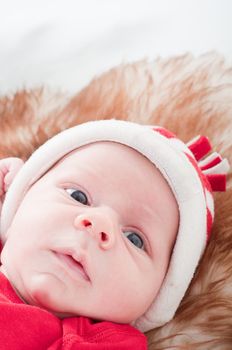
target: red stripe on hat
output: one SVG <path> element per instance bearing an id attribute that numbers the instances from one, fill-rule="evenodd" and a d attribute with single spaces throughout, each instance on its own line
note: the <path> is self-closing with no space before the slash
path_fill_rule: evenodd
<path id="1" fill-rule="evenodd" d="M 211 230 L 213 221 L 212 216 L 208 208 L 207 209 L 207 243 L 211 235 Z"/>
<path id="2" fill-rule="evenodd" d="M 199 138 L 195 140 L 192 144 L 190 142 L 190 145 L 188 147 L 194 155 L 197 161 L 203 158 L 212 148 L 209 141 L 207 137 L 203 136 L 199 136 Z"/>
<path id="3" fill-rule="evenodd" d="M 153 130 L 159 133 L 163 136 L 164 136 L 169 139 L 174 138 L 176 138 L 176 135 L 169 131 L 164 128 L 158 127 L 154 128 L 153 129 Z"/>
<path id="4" fill-rule="evenodd" d="M 223 192 L 226 191 L 226 175 L 224 174 L 207 174 L 206 176 L 211 186 L 213 191 Z"/>
<path id="5" fill-rule="evenodd" d="M 211 161 L 205 165 L 200 167 L 202 171 L 205 170 L 206 170 L 215 166 L 221 162 L 222 160 L 222 159 L 219 155 L 217 156 Z"/>

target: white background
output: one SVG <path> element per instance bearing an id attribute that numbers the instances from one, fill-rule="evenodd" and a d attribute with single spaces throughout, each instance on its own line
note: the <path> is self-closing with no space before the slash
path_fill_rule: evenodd
<path id="1" fill-rule="evenodd" d="M 11 92 L 23 87 L 34 87 L 43 84 L 75 92 L 86 84 L 95 76 L 107 69 L 122 62 L 132 61 L 145 58 L 152 59 L 158 56 L 164 57 L 191 52 L 197 55 L 213 50 L 217 50 L 228 58 L 232 60 L 232 0 L 101 0 L 0 0 L 0 94 Z"/>

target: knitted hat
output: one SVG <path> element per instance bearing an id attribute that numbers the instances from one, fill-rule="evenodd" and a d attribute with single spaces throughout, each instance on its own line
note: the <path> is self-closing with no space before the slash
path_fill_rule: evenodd
<path id="1" fill-rule="evenodd" d="M 173 192 L 179 208 L 179 226 L 176 241 L 170 261 L 169 267 L 159 293 L 146 313 L 132 324 L 143 332 L 162 325 L 172 319 L 190 283 L 210 235 L 214 214 L 214 208 L 212 190 L 219 191 L 225 191 L 226 179 L 225 175 L 229 168 L 227 160 L 221 158 L 219 154 L 213 153 L 206 158 L 202 159 L 211 149 L 208 139 L 200 136 L 191 141 L 187 146 L 172 133 L 161 127 L 145 126 L 130 122 L 115 120 L 102 120 L 85 123 L 66 130 L 53 137 L 35 151 L 16 176 L 6 195 L 1 214 L 1 229 L 3 242 L 6 238 L 6 233 L 21 202 L 27 190 L 37 180 L 60 159 L 73 150 L 81 146 L 100 141 L 112 141 L 126 145 L 136 150 L 148 158 L 159 170 L 166 180 Z"/>

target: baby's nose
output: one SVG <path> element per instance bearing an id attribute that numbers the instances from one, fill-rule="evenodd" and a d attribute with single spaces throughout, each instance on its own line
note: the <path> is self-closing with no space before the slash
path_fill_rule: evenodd
<path id="1" fill-rule="evenodd" d="M 96 239 L 101 248 L 105 249 L 109 249 L 114 245 L 116 237 L 115 238 L 116 230 L 116 216 L 113 210 L 103 207 L 99 208 L 88 208 L 85 213 L 78 215 L 75 219 L 74 225 L 78 229 L 83 229 L 88 232 Z"/>

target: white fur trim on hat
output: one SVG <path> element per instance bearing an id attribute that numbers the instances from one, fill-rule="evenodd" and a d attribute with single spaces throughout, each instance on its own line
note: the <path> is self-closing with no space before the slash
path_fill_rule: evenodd
<path id="1" fill-rule="evenodd" d="M 145 126 L 130 122 L 115 120 L 104 120 L 85 123 L 63 131 L 52 138 L 35 151 L 16 176 L 6 195 L 1 214 L 1 233 L 3 241 L 6 240 L 8 229 L 23 198 L 29 187 L 60 159 L 71 151 L 84 145 L 99 141 L 112 141 L 126 145 L 136 150 L 148 158 L 160 171 L 172 189 L 179 207 L 180 219 L 177 237 L 167 273 L 158 295 L 145 314 L 132 324 L 143 332 L 162 325 L 172 319 L 191 281 L 196 268 L 206 245 L 208 235 L 213 218 L 213 200 L 209 182 L 215 186 L 221 188 L 225 174 L 209 174 L 210 164 L 207 170 L 207 176 L 199 167 L 197 161 L 207 154 L 209 150 L 209 145 L 206 138 L 199 137 L 190 142 L 188 147 L 165 129 L 152 126 Z"/>

